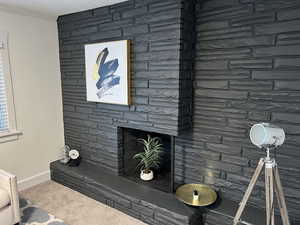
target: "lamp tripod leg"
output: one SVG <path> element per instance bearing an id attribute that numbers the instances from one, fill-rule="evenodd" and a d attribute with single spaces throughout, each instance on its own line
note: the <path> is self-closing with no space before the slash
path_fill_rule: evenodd
<path id="1" fill-rule="evenodd" d="M 274 173 L 275 189 L 276 195 L 278 202 L 279 207 L 282 220 L 283 225 L 290 225 L 290 223 L 287 209 L 284 195 L 282 185 L 281 183 L 279 174 L 277 164 L 274 168 Z"/>
<path id="2" fill-rule="evenodd" d="M 271 202 L 271 225 L 275 225 L 275 212 L 274 197 L 274 189 L 273 168 L 271 169 L 270 180 L 270 190 L 271 196 L 270 196 L 272 201 Z"/>
<path id="3" fill-rule="evenodd" d="M 266 208 L 266 224 L 269 225 L 275 225 L 274 212 L 274 194 L 273 171 L 273 166 L 274 166 L 273 162 L 266 162 L 265 167 L 265 184 Z"/>
<path id="4" fill-rule="evenodd" d="M 259 176 L 265 163 L 264 160 L 264 158 L 261 158 L 256 169 L 254 174 L 252 178 L 241 202 L 240 203 L 238 210 L 234 218 L 233 225 L 237 225 L 239 223 L 240 219 L 241 216 L 245 208 L 247 202 L 251 194 Z"/>

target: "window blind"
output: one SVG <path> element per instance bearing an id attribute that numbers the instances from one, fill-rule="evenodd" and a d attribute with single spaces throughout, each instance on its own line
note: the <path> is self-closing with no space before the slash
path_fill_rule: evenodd
<path id="1" fill-rule="evenodd" d="M 2 52 L 3 44 L 0 40 L 0 132 L 3 132 L 8 131 L 9 127 L 8 118 L 7 102 L 5 86 L 4 65 L 5 67 Z"/>

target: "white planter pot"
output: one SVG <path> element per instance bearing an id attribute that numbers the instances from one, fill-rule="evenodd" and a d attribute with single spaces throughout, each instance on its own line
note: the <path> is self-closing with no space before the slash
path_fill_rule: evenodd
<path id="1" fill-rule="evenodd" d="M 152 180 L 154 175 L 153 176 L 153 172 L 154 171 L 150 170 L 150 173 L 145 173 L 144 170 L 141 170 L 140 177 L 142 180 L 147 181 Z"/>

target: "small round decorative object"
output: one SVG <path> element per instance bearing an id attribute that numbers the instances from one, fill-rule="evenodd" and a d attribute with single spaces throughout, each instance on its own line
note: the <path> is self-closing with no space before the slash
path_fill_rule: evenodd
<path id="1" fill-rule="evenodd" d="M 217 195 L 215 191 L 210 187 L 206 185 L 202 184 L 187 184 L 180 186 L 176 191 L 176 195 L 177 199 L 185 203 L 186 204 L 193 206 L 207 206 L 213 204 L 217 199 Z"/>
<path id="2" fill-rule="evenodd" d="M 69 153 L 69 157 L 74 160 L 75 159 L 77 159 L 80 155 L 78 151 L 74 149 L 72 150 L 70 150 Z"/>
<path id="3" fill-rule="evenodd" d="M 76 167 L 79 166 L 79 165 L 81 161 L 81 159 L 80 154 L 78 150 L 72 149 L 69 153 L 70 161 L 69 159 L 68 165 L 72 167 Z"/>

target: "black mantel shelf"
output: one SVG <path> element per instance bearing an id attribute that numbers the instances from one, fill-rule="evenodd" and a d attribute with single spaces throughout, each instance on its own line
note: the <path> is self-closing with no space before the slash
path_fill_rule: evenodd
<path id="1" fill-rule="evenodd" d="M 201 214 L 197 213 L 197 209 L 192 208 L 178 201 L 173 194 L 164 192 L 136 183 L 121 176 L 117 176 L 103 169 L 84 162 L 78 167 L 68 167 L 56 161 L 56 162 L 51 163 L 51 177 L 52 179 L 99 201 L 125 212 L 125 213 L 140 219 L 149 224 L 170 225 L 182 225 L 199 224 L 198 221 L 201 221 Z"/>
<path id="2" fill-rule="evenodd" d="M 141 184 L 138 184 L 121 176 L 117 176 L 104 169 L 88 163 L 84 162 L 78 167 L 70 167 L 63 165 L 57 161 L 51 163 L 51 178 L 55 181 L 82 193 L 94 199 L 106 204 L 134 217 L 143 221 L 148 224 L 153 225 L 228 225 L 232 224 L 234 214 L 239 203 L 226 199 L 218 200 L 213 206 L 202 208 L 196 208 L 190 207 L 177 200 L 174 194 L 170 193 L 166 193 Z M 265 224 L 265 215 L 264 211 L 255 207 L 247 206 L 245 213 L 242 218 L 249 225 L 258 225 Z M 280 217 L 276 217 L 277 224 L 281 225 Z M 291 223 L 295 225 L 298 223 Z"/>

